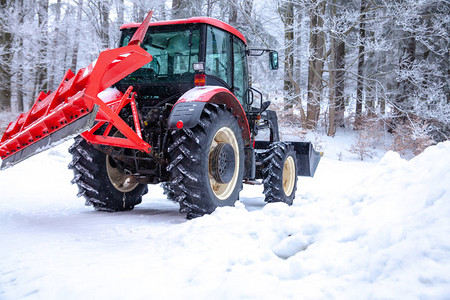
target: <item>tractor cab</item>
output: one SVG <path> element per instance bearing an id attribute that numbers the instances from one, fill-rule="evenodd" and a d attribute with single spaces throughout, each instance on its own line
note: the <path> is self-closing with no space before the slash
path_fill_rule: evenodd
<path id="1" fill-rule="evenodd" d="M 175 102 L 182 94 L 196 86 L 221 86 L 232 92 L 239 101 L 247 113 L 254 102 L 254 89 L 249 88 L 249 81 L 247 59 L 247 55 L 259 55 L 268 50 L 262 49 L 255 52 L 248 49 L 245 37 L 237 30 L 228 24 L 212 18 L 201 17 L 182 20 L 155 22 L 150 23 L 141 47 L 153 56 L 153 60 L 115 84 L 123 93 L 131 84 L 138 95 L 138 99 L 160 102 Z M 120 46 L 126 46 L 141 23 L 131 23 L 121 26 Z M 279 68 L 275 51 L 270 51 L 271 69 Z"/>

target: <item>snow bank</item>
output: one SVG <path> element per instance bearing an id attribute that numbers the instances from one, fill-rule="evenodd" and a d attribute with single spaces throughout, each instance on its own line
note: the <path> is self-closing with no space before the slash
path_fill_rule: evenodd
<path id="1" fill-rule="evenodd" d="M 348 163 L 324 158 L 309 189 L 300 185 L 293 207 L 279 203 L 264 205 L 260 186 L 246 186 L 236 207 L 219 208 L 211 215 L 186 222 L 175 205 L 163 200 L 162 189 L 151 187 L 151 194 L 134 211 L 115 214 L 100 213 L 83 208 L 74 195 L 76 188 L 64 183 L 70 180 L 57 175 L 59 165 L 62 173 L 70 158 L 56 150 L 49 151 L 41 162 L 33 158 L 19 165 L 0 174 L 0 188 L 3 200 L 0 204 L 0 299 L 76 299 L 89 298 L 112 299 L 176 299 L 190 297 L 198 299 L 448 299 L 450 291 L 450 141 L 431 147 L 410 162 L 389 151 L 377 165 L 357 162 Z M 28 176 L 35 176 L 33 165 L 42 172 L 44 164 L 54 179 L 54 190 L 42 196 L 33 191 L 51 188 L 23 186 L 20 191 L 13 183 L 20 176 L 26 181 Z M 344 190 L 333 187 L 338 185 L 351 187 Z M 349 186 L 348 181 L 357 183 Z"/>
<path id="2" fill-rule="evenodd" d="M 299 298 L 384 299 L 416 299 L 420 298 L 445 299 L 450 295 L 450 170 L 450 141 L 430 148 L 411 161 L 405 161 L 396 153 L 388 152 L 369 176 L 342 195 L 326 199 L 297 199 L 292 207 L 280 203 L 267 205 L 262 210 L 249 212 L 241 204 L 234 208 L 221 208 L 211 215 L 180 225 L 180 229 L 171 231 L 167 237 L 181 242 L 185 251 L 194 251 L 186 257 L 199 257 L 197 262 L 200 266 L 206 258 L 207 269 L 198 271 L 196 276 L 204 279 L 222 277 L 216 291 L 226 295 L 256 298 L 286 297 Z M 251 282 L 258 281 L 258 289 L 245 284 L 247 277 L 252 277 Z M 229 275 L 219 277 L 225 270 Z M 207 253 L 217 253 L 213 258 Z"/>

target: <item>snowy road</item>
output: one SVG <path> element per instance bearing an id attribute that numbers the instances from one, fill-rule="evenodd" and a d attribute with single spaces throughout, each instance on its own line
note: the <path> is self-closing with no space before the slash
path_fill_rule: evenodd
<path id="1" fill-rule="evenodd" d="M 314 178 L 299 178 L 299 188 L 292 208 L 282 204 L 264 205 L 261 186 L 245 186 L 239 203 L 233 208 L 221 208 L 211 215 L 188 221 L 178 211 L 178 206 L 166 200 L 160 188 L 151 186 L 142 204 L 130 212 L 114 213 L 97 212 L 83 206 L 83 200 L 76 197 L 77 188 L 69 183 L 73 174 L 66 167 L 70 160 L 66 150 L 70 142 L 34 157 L 10 169 L 0 172 L 0 299 L 183 299 L 188 297 L 198 299 L 450 299 L 450 153 L 450 142 L 430 148 L 423 154 L 410 162 L 402 160 L 394 153 L 389 153 L 380 161 L 361 162 L 351 159 L 339 161 L 332 157 L 324 157 Z"/>

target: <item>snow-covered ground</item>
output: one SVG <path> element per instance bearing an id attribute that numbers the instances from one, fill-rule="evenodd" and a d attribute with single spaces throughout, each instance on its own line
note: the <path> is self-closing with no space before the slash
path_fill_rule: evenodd
<path id="1" fill-rule="evenodd" d="M 347 152 L 340 162 L 337 155 L 348 142 L 344 136 L 327 141 L 326 151 L 314 178 L 299 178 L 299 188 L 292 207 L 280 203 L 264 205 L 261 186 L 245 186 L 241 194 L 241 202 L 234 207 L 220 208 L 210 215 L 188 221 L 178 211 L 177 205 L 167 201 L 158 186 L 151 186 L 142 204 L 130 212 L 114 213 L 96 212 L 75 196 L 78 189 L 70 184 L 72 173 L 66 167 L 70 160 L 67 150 L 69 142 L 31 158 L 12 168 L 0 172 L 0 299 L 312 299 L 450 299 L 450 141 L 431 147 L 411 161 L 405 161 L 392 151 L 363 163 Z"/>

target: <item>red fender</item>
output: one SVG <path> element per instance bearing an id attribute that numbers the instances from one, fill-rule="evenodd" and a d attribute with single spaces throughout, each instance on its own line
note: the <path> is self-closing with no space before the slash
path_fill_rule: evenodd
<path id="1" fill-rule="evenodd" d="M 171 130 L 177 128 L 176 124 L 181 120 L 184 124 L 183 128 L 192 128 L 197 124 L 204 106 L 206 103 L 223 104 L 229 109 L 231 109 L 233 114 L 237 119 L 239 125 L 242 129 L 242 136 L 246 146 L 251 144 L 249 124 L 244 110 L 238 99 L 226 88 L 218 86 L 204 86 L 202 87 L 196 87 L 183 94 L 175 104 L 169 117 L 168 126 Z"/>

